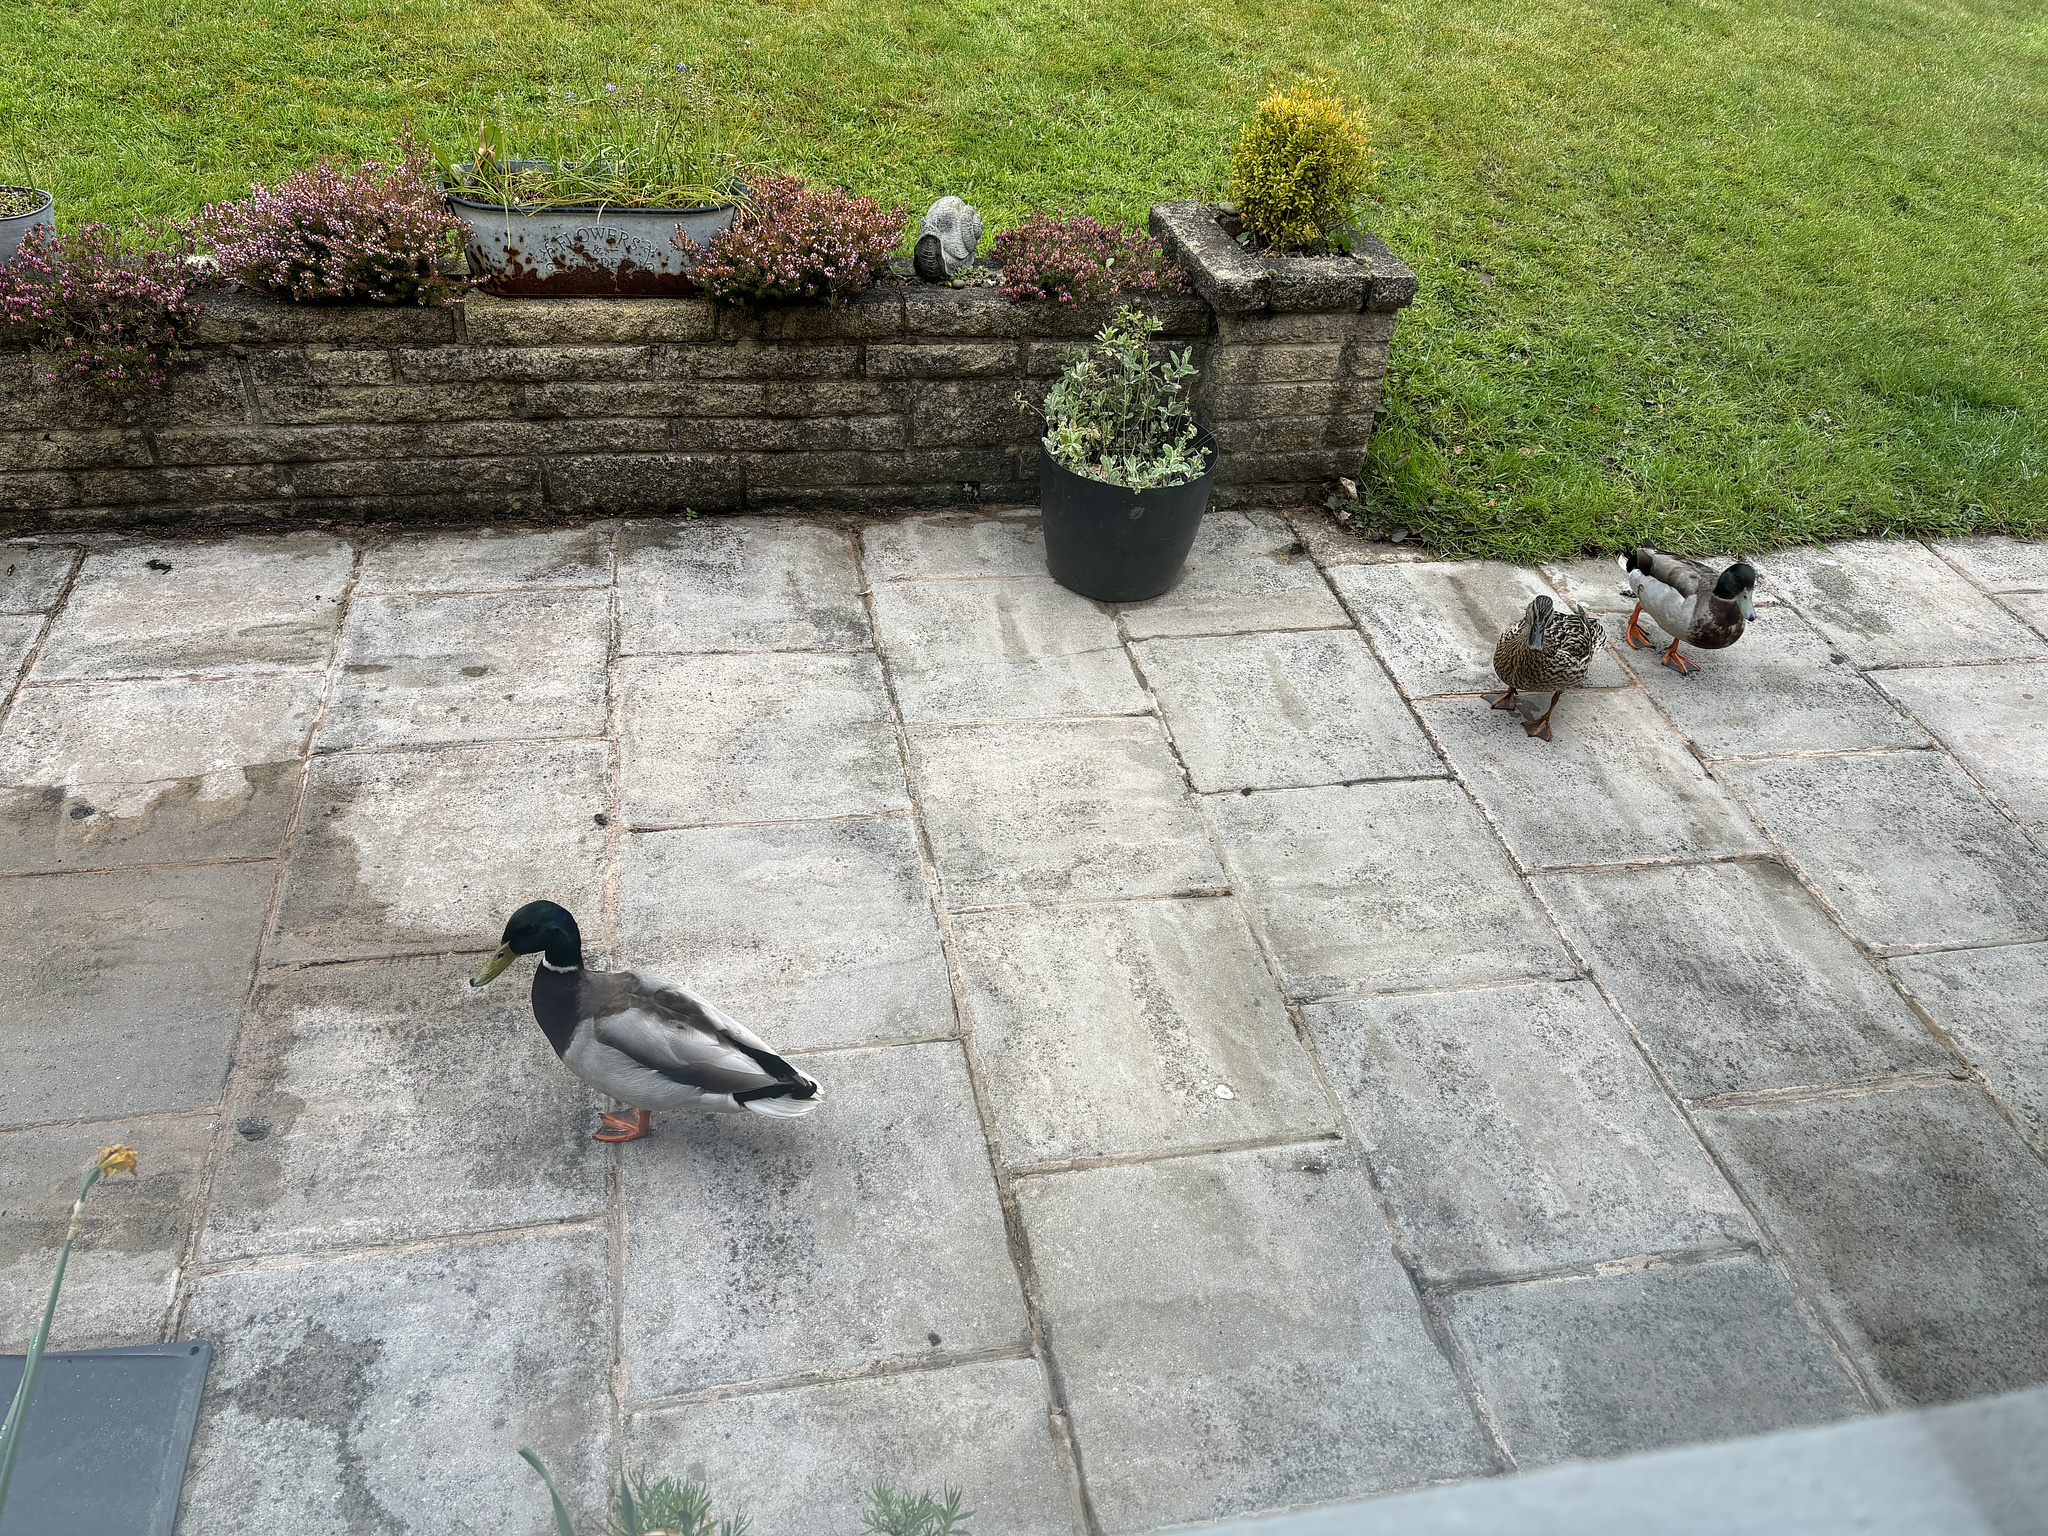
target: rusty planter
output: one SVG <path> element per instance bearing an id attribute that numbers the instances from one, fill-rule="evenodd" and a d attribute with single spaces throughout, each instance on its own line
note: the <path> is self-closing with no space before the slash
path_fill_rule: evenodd
<path id="1" fill-rule="evenodd" d="M 700 247 L 734 222 L 738 205 L 731 203 L 689 208 L 632 208 L 602 205 L 510 209 L 450 192 L 446 197 L 447 208 L 465 224 L 465 250 L 471 274 L 486 292 L 507 296 L 678 297 L 697 292 L 692 276 L 697 253 L 677 247 L 671 239 L 679 229 Z"/>

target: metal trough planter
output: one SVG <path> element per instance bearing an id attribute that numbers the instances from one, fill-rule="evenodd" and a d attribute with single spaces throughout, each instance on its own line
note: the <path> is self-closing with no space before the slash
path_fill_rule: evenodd
<path id="1" fill-rule="evenodd" d="M 39 191 L 40 205 L 28 213 L 0 218 L 0 265 L 10 261 L 33 230 L 40 227 L 54 229 L 53 202 L 51 193 Z"/>
<path id="2" fill-rule="evenodd" d="M 680 249 L 671 241 L 678 228 L 700 247 L 733 223 L 739 207 L 733 202 L 686 208 L 633 208 L 599 204 L 536 208 L 507 207 L 448 192 L 446 206 L 465 224 L 465 251 L 472 277 L 484 291 L 503 296 L 679 297 L 694 294 L 695 252 Z M 511 162 L 512 169 L 528 168 L 534 162 Z"/>

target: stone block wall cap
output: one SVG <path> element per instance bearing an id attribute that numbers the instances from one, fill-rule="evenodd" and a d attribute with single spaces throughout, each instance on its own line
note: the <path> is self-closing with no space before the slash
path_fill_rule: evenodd
<path id="1" fill-rule="evenodd" d="M 1416 276 L 1375 237 L 1361 232 L 1350 255 L 1275 257 L 1253 255 L 1224 233 L 1217 220 L 1217 207 L 1190 201 L 1154 205 L 1149 228 L 1167 253 L 1186 268 L 1197 291 L 1219 314 L 1323 312 L 1341 313 L 1402 308 L 1414 300 Z"/>

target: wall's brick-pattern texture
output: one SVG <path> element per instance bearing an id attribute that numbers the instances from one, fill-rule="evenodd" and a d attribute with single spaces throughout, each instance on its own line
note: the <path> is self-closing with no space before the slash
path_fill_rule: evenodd
<path id="1" fill-rule="evenodd" d="M 699 300 L 501 300 L 478 294 L 454 311 L 301 306 L 238 293 L 209 299 L 191 361 L 165 398 L 134 406 L 91 404 L 32 383 L 25 353 L 0 353 L 0 525 L 13 529 L 182 523 L 484 519 L 514 514 L 893 508 L 1036 499 L 1038 404 L 1058 370 L 1061 349 L 1100 327 L 1106 311 L 1007 302 L 993 291 L 885 284 L 838 308 L 809 307 L 751 313 Z M 1221 502 L 1302 500 L 1335 475 L 1355 471 L 1369 435 L 1395 314 L 1360 309 L 1355 295 L 1348 313 L 1220 310 L 1206 296 L 1154 304 L 1172 344 L 1193 345 L 1202 371 L 1197 407 L 1226 450 L 1217 488 Z"/>

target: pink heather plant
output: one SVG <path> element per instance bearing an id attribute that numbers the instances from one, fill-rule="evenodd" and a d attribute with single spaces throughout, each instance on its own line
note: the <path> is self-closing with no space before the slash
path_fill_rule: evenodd
<path id="1" fill-rule="evenodd" d="M 352 169 L 328 160 L 295 173 L 273 188 L 254 186 L 246 199 L 209 205 L 186 227 L 195 244 L 211 247 L 223 275 L 250 287 L 303 302 L 361 300 L 391 304 L 450 305 L 461 301 L 442 264 L 457 248 L 463 225 L 444 209 L 439 188 L 428 180 L 426 154 L 407 139 L 397 163 L 368 162 Z"/>
<path id="2" fill-rule="evenodd" d="M 694 270 L 695 280 L 713 297 L 739 303 L 821 299 L 834 303 L 872 284 L 886 270 L 909 217 L 906 207 L 884 208 L 878 201 L 836 189 L 811 187 L 795 176 L 762 173 L 750 179 L 745 204 L 732 227 L 713 236 Z M 673 241 L 684 250 L 696 248 L 679 230 Z"/>
<path id="3" fill-rule="evenodd" d="M 12 261 L 0 267 L 0 340 L 38 350 L 29 365 L 41 385 L 70 384 L 87 393 L 120 399 L 164 390 L 199 310 L 191 274 L 179 258 L 163 250 L 129 251 L 105 225 L 88 224 L 63 237 L 46 228 L 33 231 Z"/>
<path id="4" fill-rule="evenodd" d="M 1087 215 L 1061 216 L 1035 215 L 1019 226 L 994 236 L 989 260 L 1002 270 L 1001 294 L 1013 300 L 1049 299 L 1064 304 L 1149 295 L 1180 295 L 1190 291 L 1185 275 L 1147 236 L 1122 224 L 1105 224 Z"/>

